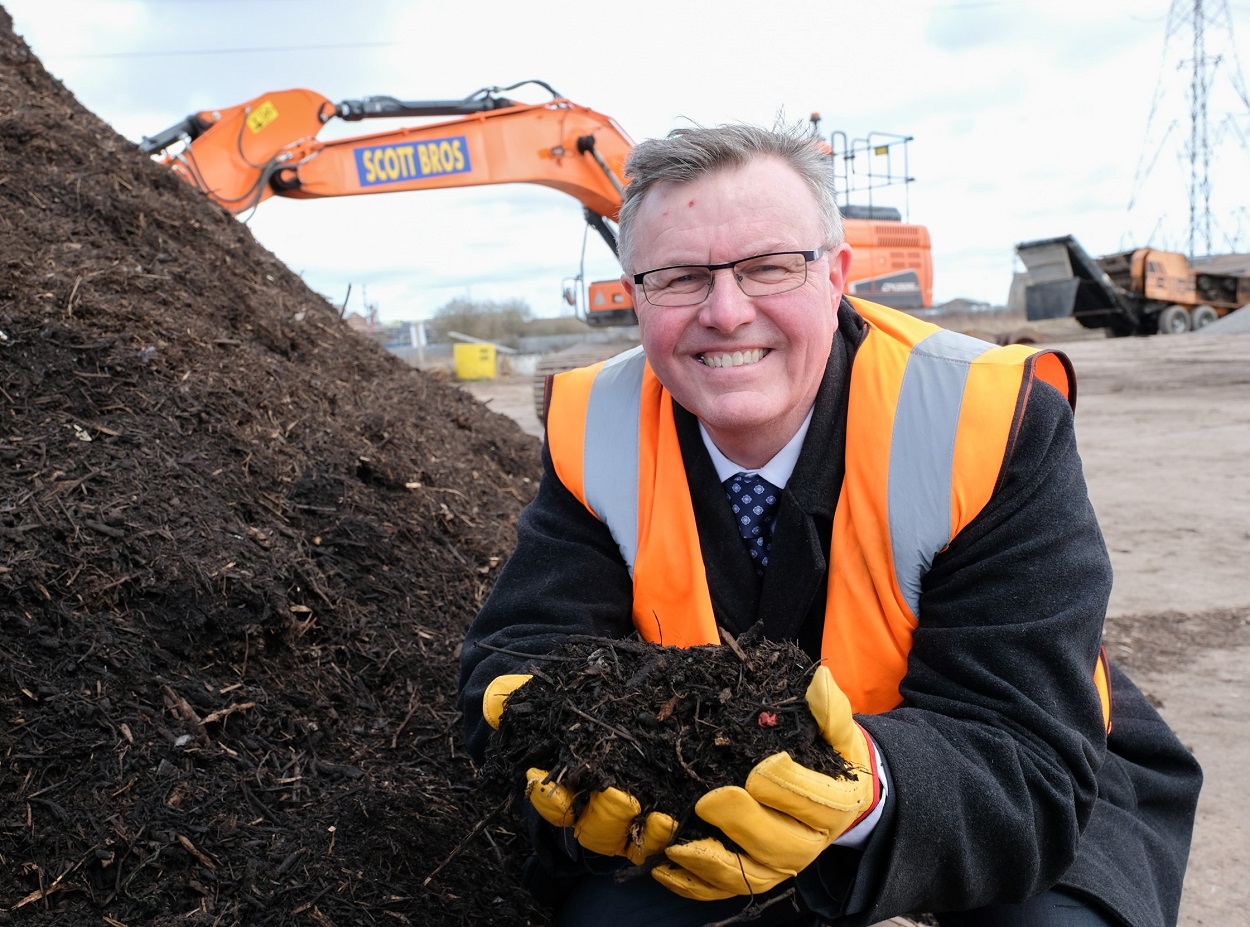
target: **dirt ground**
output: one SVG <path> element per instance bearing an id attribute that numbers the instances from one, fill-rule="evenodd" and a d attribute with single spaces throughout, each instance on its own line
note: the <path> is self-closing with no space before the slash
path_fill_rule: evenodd
<path id="1" fill-rule="evenodd" d="M 1048 334 L 1049 345 L 1067 352 L 1078 375 L 1077 432 L 1090 490 L 1112 557 L 1116 577 L 1107 623 L 1108 648 L 1155 702 L 1202 764 L 1206 776 L 1180 917 L 1180 927 L 1227 927 L 1250 924 L 1250 806 L 1245 800 L 1246 771 L 1250 766 L 1250 480 L 1250 334 L 1203 334 L 1135 339 L 1101 339 L 1061 326 Z M 512 417 L 532 434 L 540 434 L 527 380 L 508 379 L 462 384 L 493 409 Z"/>
<path id="2" fill-rule="evenodd" d="M 538 442 L 439 376 L 412 370 L 345 325 L 337 311 L 253 239 L 247 228 L 83 108 L 26 49 L 0 7 L 0 924 L 117 927 L 545 923 L 519 884 L 515 828 L 480 788 L 463 744 L 455 701 L 459 643 L 514 538 L 514 521 L 538 477 Z"/>

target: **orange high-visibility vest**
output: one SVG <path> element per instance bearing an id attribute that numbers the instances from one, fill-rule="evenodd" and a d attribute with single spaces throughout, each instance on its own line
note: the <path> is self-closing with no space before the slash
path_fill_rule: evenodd
<path id="1" fill-rule="evenodd" d="M 844 480 L 834 516 L 821 656 L 857 712 L 880 712 L 896 706 L 919 610 L 921 583 L 934 558 L 981 511 L 992 495 L 1013 434 L 1013 423 L 1037 378 L 1046 381 L 1073 400 L 1076 386 L 1064 356 L 1020 345 L 997 347 L 866 301 L 850 300 L 870 328 L 857 351 L 850 378 Z M 638 348 L 605 362 L 554 376 L 547 419 L 548 444 L 558 478 L 612 532 L 633 579 L 633 623 L 644 640 L 683 647 L 719 641 L 670 399 Z M 1094 676 L 1109 723 L 1109 691 L 1105 658 L 1100 658 Z"/>

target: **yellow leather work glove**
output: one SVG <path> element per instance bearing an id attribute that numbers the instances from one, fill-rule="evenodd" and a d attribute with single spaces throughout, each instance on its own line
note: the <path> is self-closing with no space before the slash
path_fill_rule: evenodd
<path id="1" fill-rule="evenodd" d="M 853 719 L 849 702 L 827 668 L 819 665 L 805 696 L 824 740 L 849 762 L 857 778 L 836 779 L 802 766 L 783 751 L 766 758 L 751 770 L 744 788 L 732 786 L 711 790 L 694 807 L 700 819 L 718 828 L 744 852 L 733 852 L 715 837 L 667 847 L 668 863 L 652 870 L 653 878 L 679 895 L 696 900 L 712 900 L 765 892 L 807 867 L 840 836 L 872 810 L 880 796 L 874 745 Z"/>
<path id="2" fill-rule="evenodd" d="M 632 795 L 615 788 L 592 792 L 582 813 L 577 816 L 574 806 L 574 791 L 550 779 L 550 773 L 540 769 L 530 769 L 527 773 L 527 796 L 538 813 L 550 823 L 558 827 L 574 827 L 574 837 L 583 848 L 606 856 L 622 856 L 639 865 L 648 857 L 661 852 L 670 844 L 677 827 L 677 820 L 666 814 L 654 811 L 642 817 L 640 802 Z"/>
<path id="3" fill-rule="evenodd" d="M 574 827 L 574 838 L 583 848 L 604 855 L 625 857 L 636 864 L 664 850 L 671 841 L 678 823 L 668 814 L 653 812 L 643 817 L 638 800 L 622 790 L 611 788 L 591 793 L 586 807 L 579 816 L 574 809 L 574 791 L 551 779 L 547 771 L 531 768 L 527 773 L 526 795 L 540 816 L 556 827 Z M 529 674 L 510 674 L 497 677 L 489 683 L 483 695 L 483 715 L 492 728 L 498 729 L 509 696 L 533 677 Z"/>
<path id="4" fill-rule="evenodd" d="M 494 729 L 498 730 L 507 699 L 514 691 L 532 679 L 532 674 L 506 674 L 494 678 L 488 685 L 483 694 L 482 709 L 485 720 Z"/>

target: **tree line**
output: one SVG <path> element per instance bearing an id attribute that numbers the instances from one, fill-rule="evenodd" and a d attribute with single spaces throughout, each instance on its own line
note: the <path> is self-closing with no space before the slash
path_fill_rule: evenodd
<path id="1" fill-rule="evenodd" d="M 535 319 L 528 303 L 522 299 L 486 300 L 456 297 L 437 309 L 431 319 L 426 322 L 427 339 L 432 342 L 450 341 L 452 332 L 491 342 L 508 345 L 525 336 L 537 336 L 585 332 L 589 326 L 574 317 L 545 318 Z"/>

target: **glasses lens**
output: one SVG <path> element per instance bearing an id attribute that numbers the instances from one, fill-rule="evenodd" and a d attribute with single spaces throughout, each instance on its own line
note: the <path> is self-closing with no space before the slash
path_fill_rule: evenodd
<path id="1" fill-rule="evenodd" d="M 745 295 L 753 297 L 779 294 L 801 287 L 806 281 L 808 261 L 816 259 L 824 253 L 824 248 L 808 252 L 787 252 L 761 255 L 743 259 L 733 264 L 679 266 L 659 269 L 645 273 L 640 277 L 644 294 L 648 302 L 658 306 L 679 307 L 694 305 L 703 301 L 711 291 L 714 282 L 713 271 L 730 267 L 737 284 Z"/>
<path id="2" fill-rule="evenodd" d="M 749 296 L 760 296 L 778 294 L 801 286 L 806 280 L 807 262 L 801 253 L 782 253 L 749 258 L 734 265 L 734 272 L 744 293 Z"/>
<path id="3" fill-rule="evenodd" d="M 711 273 L 706 267 L 692 266 L 666 268 L 648 273 L 643 278 L 644 292 L 648 300 L 656 305 L 679 306 L 700 302 L 707 294 L 711 280 Z"/>

